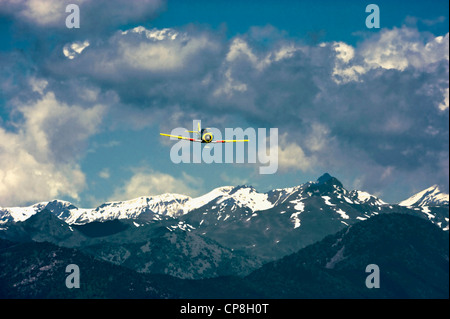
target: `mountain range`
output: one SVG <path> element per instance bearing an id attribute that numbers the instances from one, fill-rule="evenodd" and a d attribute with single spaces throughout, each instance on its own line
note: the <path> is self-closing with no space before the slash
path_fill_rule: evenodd
<path id="1" fill-rule="evenodd" d="M 348 191 L 339 180 L 325 173 L 314 182 L 310 182 L 294 187 L 273 190 L 266 193 L 259 193 L 252 186 L 221 187 L 197 198 L 176 194 L 142 197 L 128 201 L 106 203 L 92 209 L 81 209 L 68 202 L 57 200 L 39 203 L 26 207 L 0 208 L 0 238 L 21 245 L 48 245 L 54 249 L 76 249 L 77 254 L 93 258 L 92 263 L 105 262 L 140 275 L 169 276 L 176 282 L 188 279 L 205 280 L 222 280 L 219 278 L 257 278 L 256 274 L 271 265 L 303 251 L 336 234 L 342 235 L 356 224 L 363 224 L 379 216 L 403 216 L 395 222 L 413 216 L 429 224 L 448 238 L 449 220 L 448 195 L 441 192 L 436 185 L 397 204 L 386 203 L 374 195 L 358 190 Z M 369 231 L 383 233 L 390 222 L 387 218 L 388 224 L 368 223 L 381 229 Z M 289 296 L 309 297 L 298 291 Z M 257 295 L 265 295 L 259 286 Z M 247 286 L 241 291 L 254 291 Z M 158 296 L 170 296 L 173 291 Z M 448 242 L 446 258 L 448 266 Z"/>
<path id="2" fill-rule="evenodd" d="M 329 298 L 413 298 L 449 299 L 449 234 L 422 218 L 405 214 L 392 213 L 379 215 L 365 221 L 361 221 L 281 259 L 267 263 L 245 276 L 223 276 L 198 280 L 188 280 L 166 275 L 142 273 L 98 259 L 77 249 L 60 247 L 47 242 L 11 242 L 0 238 L 0 298 L 150 298 L 161 299 L 172 298 L 195 299 L 200 298 L 237 299 L 250 298 L 254 299 Z M 65 287 L 66 266 L 74 263 L 81 266 L 80 289 L 69 289 Z M 380 288 L 367 289 L 366 280 L 368 274 L 365 270 L 368 264 L 377 264 L 380 272 Z M 165 307 L 166 314 L 176 316 L 179 310 Z"/>

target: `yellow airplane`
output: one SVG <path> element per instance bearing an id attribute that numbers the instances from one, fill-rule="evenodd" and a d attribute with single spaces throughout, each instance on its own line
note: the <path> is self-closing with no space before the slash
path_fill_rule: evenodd
<path id="1" fill-rule="evenodd" d="M 170 135 L 171 134 L 160 133 L 161 136 L 174 137 L 180 139 L 187 140 L 192 142 L 209 143 L 216 143 L 237 142 L 247 142 L 250 140 L 214 140 L 213 134 L 206 129 L 201 129 L 200 124 L 199 122 L 198 125 L 198 131 L 186 131 L 192 133 L 197 133 L 198 138 L 197 139 L 180 136 Z"/>

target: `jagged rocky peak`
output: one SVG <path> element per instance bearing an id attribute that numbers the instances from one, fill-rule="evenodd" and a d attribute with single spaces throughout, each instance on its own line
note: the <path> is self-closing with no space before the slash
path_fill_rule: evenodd
<path id="1" fill-rule="evenodd" d="M 326 184 L 329 185 L 335 185 L 342 188 L 343 186 L 341 182 L 336 178 L 332 176 L 328 173 L 325 173 L 317 179 L 317 184 L 320 185 Z"/>
<path id="2" fill-rule="evenodd" d="M 332 176 L 328 173 L 325 173 L 317 179 L 316 183 L 311 183 L 305 190 L 306 194 L 310 193 L 313 196 L 321 196 L 328 195 L 334 193 L 347 193 L 341 182 L 336 178 Z"/>
<path id="3" fill-rule="evenodd" d="M 256 190 L 253 186 L 245 185 L 239 185 L 235 187 L 234 187 L 229 194 L 231 195 L 241 190 L 247 190 L 247 188 L 249 192 L 256 192 Z"/>

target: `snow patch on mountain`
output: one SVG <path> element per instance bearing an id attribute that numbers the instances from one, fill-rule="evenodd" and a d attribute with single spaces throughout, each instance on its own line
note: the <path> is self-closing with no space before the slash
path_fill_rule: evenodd
<path id="1" fill-rule="evenodd" d="M 295 204 L 294 208 L 296 211 L 296 212 L 291 214 L 290 218 L 293 222 L 294 224 L 294 228 L 296 228 L 300 227 L 301 223 L 299 216 L 304 210 L 305 209 L 305 205 L 303 201 L 302 203 L 303 198 L 299 199 L 291 201 L 289 202 Z"/>
<path id="2" fill-rule="evenodd" d="M 349 219 L 350 218 L 342 209 L 339 209 L 335 211 L 341 216 L 341 218 L 345 219 Z"/>
<path id="3" fill-rule="evenodd" d="M 422 206 L 421 209 L 422 207 L 422 212 L 427 215 L 428 219 L 431 219 L 436 217 L 432 214 L 431 213 L 431 212 L 428 206 Z"/>
<path id="4" fill-rule="evenodd" d="M 331 203 L 330 200 L 331 199 L 330 196 L 322 196 L 322 198 L 323 198 L 326 205 L 331 206 L 336 206 L 336 205 Z"/>

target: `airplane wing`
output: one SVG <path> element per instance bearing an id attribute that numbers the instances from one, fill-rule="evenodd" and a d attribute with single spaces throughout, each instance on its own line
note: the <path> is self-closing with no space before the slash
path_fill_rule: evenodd
<path id="1" fill-rule="evenodd" d="M 161 136 L 174 137 L 180 139 L 188 140 L 194 142 L 203 142 L 199 139 L 189 138 L 188 137 L 178 136 L 168 134 L 160 133 Z"/>
<path id="2" fill-rule="evenodd" d="M 247 142 L 250 140 L 216 140 L 211 142 L 212 143 L 220 143 L 235 142 Z"/>

